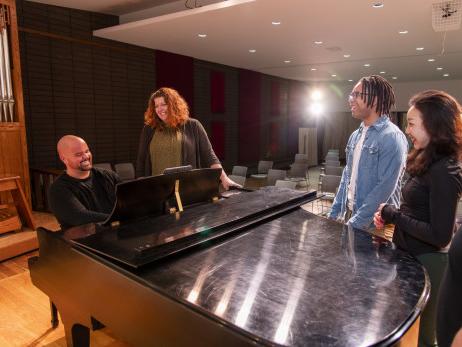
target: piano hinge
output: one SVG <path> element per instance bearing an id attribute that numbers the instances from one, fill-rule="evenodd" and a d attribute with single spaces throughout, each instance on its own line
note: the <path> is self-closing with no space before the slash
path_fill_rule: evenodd
<path id="1" fill-rule="evenodd" d="M 120 226 L 120 221 L 114 221 L 113 222 L 112 221 L 110 225 L 112 225 L 110 226 L 114 228 Z"/>
<path id="2" fill-rule="evenodd" d="M 175 196 L 179 212 L 183 212 L 183 207 L 181 199 L 179 192 L 179 180 L 176 180 L 175 183 Z"/>

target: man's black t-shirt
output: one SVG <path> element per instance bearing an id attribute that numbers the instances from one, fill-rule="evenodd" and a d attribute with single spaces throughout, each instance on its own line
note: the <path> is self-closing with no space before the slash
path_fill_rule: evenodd
<path id="1" fill-rule="evenodd" d="M 89 177 L 81 180 L 71 177 L 65 173 L 57 178 L 49 189 L 49 198 L 50 206 L 55 216 L 63 229 L 93 222 L 100 222 L 105 220 L 111 212 L 115 202 L 115 185 L 120 182 L 118 175 L 114 172 L 102 169 L 92 168 Z"/>

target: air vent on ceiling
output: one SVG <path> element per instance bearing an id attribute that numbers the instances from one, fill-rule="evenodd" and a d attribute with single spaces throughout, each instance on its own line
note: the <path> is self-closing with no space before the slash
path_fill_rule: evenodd
<path id="1" fill-rule="evenodd" d="M 461 26 L 462 12 L 462 0 L 451 0 L 447 1 L 442 1 L 437 3 L 433 3 L 432 8 L 432 23 L 433 29 L 437 32 L 442 32 L 454 30 L 458 30 Z"/>

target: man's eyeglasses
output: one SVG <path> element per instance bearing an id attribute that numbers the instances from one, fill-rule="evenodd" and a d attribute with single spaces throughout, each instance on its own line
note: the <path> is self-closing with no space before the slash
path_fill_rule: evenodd
<path id="1" fill-rule="evenodd" d="M 353 91 L 355 92 L 351 92 L 348 96 L 348 100 L 352 101 L 353 100 L 359 97 L 359 96 L 363 97 L 365 95 L 369 95 L 369 93 L 365 93 L 357 91 Z"/>

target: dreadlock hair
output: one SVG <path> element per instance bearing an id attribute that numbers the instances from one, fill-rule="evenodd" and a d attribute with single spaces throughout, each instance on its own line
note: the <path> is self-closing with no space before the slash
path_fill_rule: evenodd
<path id="1" fill-rule="evenodd" d="M 158 128 L 161 130 L 167 126 L 172 128 L 176 128 L 186 123 L 189 117 L 189 109 L 187 103 L 175 89 L 164 87 L 162 87 L 152 94 L 149 99 L 147 108 L 144 115 L 145 124 L 150 126 L 153 128 Z M 155 99 L 161 97 L 163 98 L 168 107 L 168 116 L 164 123 L 157 115 L 155 109 Z"/>
<path id="2" fill-rule="evenodd" d="M 375 110 L 380 116 L 384 114 L 389 115 L 391 107 L 395 104 L 395 97 L 392 86 L 387 80 L 382 77 L 378 75 L 373 75 L 361 78 L 359 82 L 362 84 L 362 92 L 361 97 L 364 102 L 366 102 L 367 107 L 371 108 L 376 100 Z"/>
<path id="3" fill-rule="evenodd" d="M 412 97 L 409 102 L 409 106 L 414 107 L 420 112 L 423 125 L 430 138 L 429 144 L 423 149 L 413 149 L 409 154 L 407 160 L 407 166 L 406 170 L 413 176 L 423 174 L 433 162 L 443 157 L 449 157 L 456 161 L 462 161 L 462 110 L 461 106 L 454 97 L 445 92 L 436 90 L 428 90 L 417 94 Z"/>

